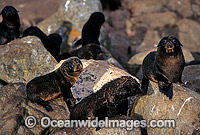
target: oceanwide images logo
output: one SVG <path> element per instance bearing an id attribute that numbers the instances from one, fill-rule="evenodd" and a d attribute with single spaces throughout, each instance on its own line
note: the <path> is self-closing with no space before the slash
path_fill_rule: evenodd
<path id="1" fill-rule="evenodd" d="M 147 126 L 147 124 L 146 120 L 109 120 L 106 116 L 104 120 L 99 120 L 97 116 L 96 118 L 91 120 L 89 116 L 88 120 L 53 120 L 48 117 L 43 117 L 40 121 L 39 125 L 40 124 L 43 128 L 53 127 L 54 128 L 64 128 L 62 127 L 69 128 L 75 128 L 73 127 L 82 128 L 98 128 L 96 127 L 103 128 L 126 128 L 127 130 L 131 130 L 134 128 L 144 128 L 148 127 L 153 128 L 175 128 L 175 120 L 151 120 Z M 25 125 L 29 128 L 33 128 L 36 126 L 37 122 L 36 118 L 33 116 L 28 116 L 25 121 Z"/>

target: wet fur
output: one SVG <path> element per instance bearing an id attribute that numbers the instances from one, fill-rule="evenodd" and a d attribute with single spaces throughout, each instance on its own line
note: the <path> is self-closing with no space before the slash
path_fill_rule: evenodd
<path id="1" fill-rule="evenodd" d="M 76 119 L 81 120 L 90 118 L 93 119 L 96 117 L 102 118 L 107 117 L 112 117 L 123 112 L 128 110 L 124 110 L 124 106 L 127 105 L 127 98 L 131 96 L 135 96 L 139 94 L 141 94 L 140 86 L 138 82 L 134 79 L 128 76 L 124 76 L 122 77 L 114 80 L 104 85 L 100 90 L 95 93 L 94 93 L 83 99 L 80 103 L 76 104 L 72 110 L 70 118 L 72 119 Z"/>
<path id="2" fill-rule="evenodd" d="M 62 42 L 62 37 L 59 35 L 55 33 L 53 33 L 47 36 L 46 34 L 37 27 L 36 26 L 32 26 L 28 28 L 24 31 L 23 36 L 23 37 L 28 36 L 37 36 L 39 39 L 40 37 L 40 39 L 44 46 L 51 54 L 57 61 L 57 62 L 61 61 L 59 60 L 60 56 L 59 54 L 60 52 L 60 45 Z"/>
<path id="3" fill-rule="evenodd" d="M 57 97 L 61 94 L 63 95 L 65 101 L 69 107 L 72 107 L 75 102 L 75 100 L 73 97 L 70 89 L 75 82 L 78 78 L 79 75 L 82 70 L 82 64 L 80 60 L 76 57 L 72 57 L 72 58 L 67 59 L 58 69 L 48 74 L 41 76 L 35 78 L 28 82 L 26 86 L 27 94 L 28 99 L 41 105 L 47 109 L 49 111 L 53 111 L 52 107 L 48 104 L 48 101 L 53 99 Z M 80 64 L 81 68 L 80 67 L 80 72 L 74 73 L 74 69 L 70 69 L 71 64 L 72 65 L 74 66 L 78 64 Z M 69 74 L 69 72 L 71 72 L 74 74 Z M 66 68 L 69 71 L 65 71 Z M 67 72 L 68 72 L 66 76 L 66 74 L 63 74 Z"/>
<path id="4" fill-rule="evenodd" d="M 95 12 L 93 13 L 92 13 L 90 17 L 86 23 L 84 25 L 82 31 L 82 38 L 74 43 L 73 47 L 78 47 L 76 46 L 80 45 L 84 46 L 90 43 L 92 43 L 100 45 L 100 43 L 98 39 L 100 34 L 100 29 L 102 25 L 105 21 L 105 18 L 103 13 L 99 12 Z"/>
<path id="5" fill-rule="evenodd" d="M 182 74 L 185 64 L 185 62 L 181 47 L 182 46 L 180 42 L 174 37 L 164 37 L 159 43 L 157 51 L 151 52 L 144 58 L 142 66 L 143 75 L 142 84 L 142 90 L 144 90 L 146 92 L 148 88 L 149 80 L 158 83 L 159 88 L 164 91 L 169 91 L 171 86 L 172 86 L 172 83 L 181 82 L 181 78 Z M 177 44 L 174 48 L 174 52 L 170 53 L 166 53 L 164 48 L 162 44 L 163 39 L 165 39 L 169 40 L 169 38 L 171 38 L 177 40 Z"/>
<path id="6" fill-rule="evenodd" d="M 19 17 L 18 12 L 13 6 L 7 6 L 2 10 L 1 14 L 3 18 L 2 22 L 0 24 L 0 44 L 5 44 L 15 39 L 19 38 L 20 34 L 19 27 L 20 29 L 20 21 Z"/>

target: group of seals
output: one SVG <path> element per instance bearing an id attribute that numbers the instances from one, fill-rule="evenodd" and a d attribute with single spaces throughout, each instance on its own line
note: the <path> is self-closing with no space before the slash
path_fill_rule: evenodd
<path id="1" fill-rule="evenodd" d="M 179 82 L 181 82 L 181 78 L 182 74 L 185 64 L 185 62 L 181 47 L 182 47 L 182 45 L 178 39 L 176 37 L 172 36 L 168 36 L 162 38 L 157 47 L 157 51 L 151 52 L 144 58 L 142 66 L 143 75 L 142 84 L 142 90 L 147 91 L 149 83 L 149 80 L 158 83 L 159 89 L 166 92 L 171 90 L 172 83 Z M 169 97 L 172 98 L 172 95 Z"/>
<path id="2" fill-rule="evenodd" d="M 28 28 L 24 31 L 23 36 L 23 37 L 28 36 L 35 36 L 39 38 L 40 38 L 40 39 L 44 46 L 51 54 L 57 61 L 58 63 L 60 60 L 60 54 L 59 56 L 60 50 L 60 46 L 62 42 L 62 38 L 59 34 L 53 33 L 47 36 L 46 34 L 37 27 L 36 26 L 32 26 Z"/>
<path id="3" fill-rule="evenodd" d="M 19 17 L 18 12 L 13 6 L 7 6 L 5 7 L 4 7 L 1 13 L 0 14 L 1 14 L 3 19 L 1 23 L 0 24 L 0 44 L 5 44 L 17 38 L 19 38 L 20 34 L 19 27 L 20 29 L 20 21 Z"/>
<path id="4" fill-rule="evenodd" d="M 60 67 L 54 71 L 48 74 L 42 76 L 36 77 L 27 83 L 26 87 L 28 99 L 41 105 L 48 111 L 53 111 L 52 107 L 49 105 L 48 101 L 57 97 L 62 94 L 64 98 L 64 100 L 67 104 L 69 108 L 73 106 L 75 102 L 75 100 L 73 97 L 70 89 L 73 84 L 75 83 L 79 76 L 82 71 L 83 67 L 82 62 L 76 57 L 72 57 L 64 61 Z"/>

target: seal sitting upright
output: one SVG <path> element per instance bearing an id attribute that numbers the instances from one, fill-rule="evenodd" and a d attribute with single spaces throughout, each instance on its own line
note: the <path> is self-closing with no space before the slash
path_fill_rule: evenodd
<path id="1" fill-rule="evenodd" d="M 71 57 L 64 61 L 60 67 L 54 71 L 45 75 L 37 77 L 28 82 L 26 86 L 27 94 L 28 99 L 41 105 L 48 111 L 53 111 L 52 107 L 48 104 L 48 101 L 57 97 L 62 94 L 66 103 L 70 109 L 75 103 L 75 99 L 74 99 L 70 89 L 74 84 L 82 71 L 83 67 L 82 62 L 76 57 Z"/>
<path id="2" fill-rule="evenodd" d="M 172 85 L 172 83 L 179 82 L 181 82 L 181 78 L 185 63 L 184 57 L 181 49 L 182 45 L 178 39 L 176 37 L 172 36 L 168 36 L 163 38 L 162 38 L 157 47 L 158 47 L 156 52 L 151 52 L 144 58 L 142 66 L 143 76 L 142 82 L 142 86 L 141 87 L 143 91 L 147 92 L 149 81 L 150 80 L 154 82 L 158 83 L 159 89 L 164 93 L 169 92 Z M 170 94 L 172 95 L 166 95 L 170 98 L 172 98 L 173 93 Z"/>
<path id="3" fill-rule="evenodd" d="M 94 43 L 95 44 L 100 45 L 100 43 L 98 39 L 100 34 L 100 31 L 101 27 L 105 21 L 105 17 L 103 13 L 99 12 L 95 12 L 91 14 L 88 20 L 84 25 L 82 29 L 82 34 L 81 32 L 82 38 L 79 40 L 75 41 L 75 42 L 72 47 L 74 48 L 80 45 L 84 46 L 90 43 Z"/>

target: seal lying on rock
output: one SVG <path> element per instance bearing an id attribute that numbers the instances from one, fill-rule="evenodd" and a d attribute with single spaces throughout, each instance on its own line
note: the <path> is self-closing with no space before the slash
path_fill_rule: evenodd
<path id="1" fill-rule="evenodd" d="M 83 66 L 80 60 L 76 57 L 72 57 L 64 61 L 60 67 L 54 71 L 48 74 L 41 76 L 35 78 L 28 82 L 26 86 L 27 94 L 28 99 L 41 105 L 46 108 L 47 111 L 53 111 L 52 107 L 48 104 L 48 101 L 57 97 L 61 94 L 63 94 L 64 99 L 68 106 L 68 107 L 72 107 L 74 105 L 75 101 L 75 99 L 73 97 L 70 89 L 74 84 L 78 78 L 81 72 L 82 72 Z"/>
<path id="2" fill-rule="evenodd" d="M 85 59 L 90 60 L 88 59 L 100 60 L 104 60 L 98 57 L 101 55 L 104 55 L 105 51 L 104 53 L 103 51 L 99 45 L 91 43 L 92 44 L 88 44 L 79 48 L 72 50 L 67 53 L 65 53 L 61 55 L 60 54 L 60 58 L 59 61 L 67 58 L 71 56 L 71 57 L 74 56 L 75 56 L 81 59 Z"/>
<path id="3" fill-rule="evenodd" d="M 93 119 L 96 117 L 102 118 L 107 117 L 112 117 L 124 111 L 124 106 L 127 102 L 127 98 L 131 96 L 135 96 L 141 94 L 142 94 L 142 92 L 140 88 L 140 85 L 136 80 L 129 76 L 123 76 L 120 78 L 118 78 L 106 84 L 98 91 L 86 97 L 72 108 L 71 111 L 70 119 L 74 119 L 83 120 L 90 118 Z"/>
<path id="4" fill-rule="evenodd" d="M 40 37 L 40 39 L 44 46 L 51 54 L 57 61 L 58 62 L 60 61 L 58 60 L 60 57 L 59 52 L 60 54 L 60 45 L 62 42 L 62 37 L 59 35 L 55 33 L 49 34 L 48 36 L 37 27 L 36 26 L 32 26 L 28 28 L 24 31 L 23 36 L 23 37 L 28 36 L 37 36 L 39 39 Z"/>
<path id="5" fill-rule="evenodd" d="M 2 10 L 1 14 L 3 18 L 3 20 L 0 24 L 0 44 L 5 44 L 17 38 L 19 38 L 20 34 L 19 27 L 20 29 L 20 21 L 19 17 L 18 12 L 13 6 L 7 6 Z"/>
<path id="6" fill-rule="evenodd" d="M 105 18 L 103 13 L 99 12 L 96 12 L 92 13 L 89 19 L 85 24 L 83 27 L 82 32 L 82 38 L 74 43 L 72 47 L 77 47 L 78 45 L 82 45 L 82 46 L 86 45 L 90 43 L 92 43 L 100 45 L 100 43 L 98 39 L 100 34 L 100 29 L 102 25 L 105 21 Z"/>
<path id="7" fill-rule="evenodd" d="M 149 80 L 158 83 L 159 89 L 163 90 L 164 91 L 169 91 L 173 83 L 177 82 L 181 82 L 181 78 L 182 74 L 185 64 L 185 62 L 181 47 L 182 47 L 182 45 L 179 40 L 175 37 L 171 36 L 167 36 L 167 37 L 162 38 L 157 47 L 158 47 L 156 52 L 151 52 L 144 58 L 142 66 L 143 75 L 142 84 L 142 90 L 147 91 L 149 83 Z"/>

